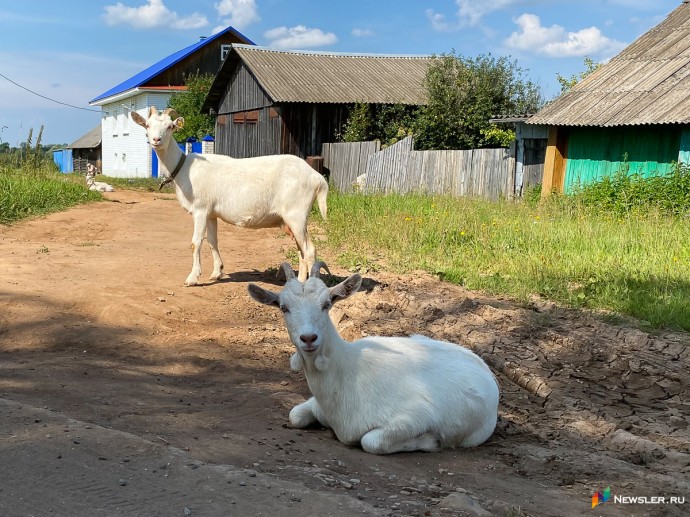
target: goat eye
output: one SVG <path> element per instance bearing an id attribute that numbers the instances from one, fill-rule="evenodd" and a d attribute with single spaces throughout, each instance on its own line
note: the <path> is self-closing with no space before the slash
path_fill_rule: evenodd
<path id="1" fill-rule="evenodd" d="M 289 311 L 289 309 L 284 305 L 280 305 L 280 310 L 284 313 L 288 313 Z"/>
<path id="2" fill-rule="evenodd" d="M 332 305 L 331 301 L 326 301 L 322 306 L 322 310 L 329 310 L 332 306 Z"/>

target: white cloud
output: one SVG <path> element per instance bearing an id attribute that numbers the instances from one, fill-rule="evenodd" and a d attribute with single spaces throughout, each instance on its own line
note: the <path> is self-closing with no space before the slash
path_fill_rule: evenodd
<path id="1" fill-rule="evenodd" d="M 337 36 L 333 33 L 324 33 L 321 29 L 313 28 L 308 28 L 302 25 L 299 25 L 294 27 L 288 28 L 284 26 L 275 28 L 265 32 L 264 37 L 271 41 L 269 45 L 277 48 L 294 49 L 317 47 L 333 44 L 337 42 Z"/>
<path id="2" fill-rule="evenodd" d="M 209 23 L 206 17 L 198 13 L 183 17 L 172 11 L 165 6 L 162 0 L 147 0 L 147 4 L 137 7 L 130 7 L 118 2 L 114 5 L 105 6 L 104 21 L 109 25 L 126 24 L 138 29 L 165 27 L 175 29 L 194 29 L 205 27 Z"/>
<path id="3" fill-rule="evenodd" d="M 468 25 L 473 26 L 478 24 L 483 16 L 490 13 L 512 5 L 525 2 L 527 0 L 456 0 L 459 9 L 457 14 L 462 25 Z"/>
<path id="4" fill-rule="evenodd" d="M 523 14 L 513 21 L 520 27 L 520 31 L 513 32 L 505 41 L 506 45 L 512 49 L 530 52 L 551 57 L 591 56 L 596 55 L 606 58 L 618 53 L 625 47 L 625 43 L 608 38 L 596 27 L 586 28 L 576 32 L 568 32 L 563 27 L 554 24 L 550 27 L 541 26 L 541 21 L 538 16 L 530 14 Z"/>
<path id="5" fill-rule="evenodd" d="M 455 0 L 458 10 L 456 14 L 457 18 L 457 22 L 453 23 L 448 22 L 445 15 L 438 13 L 431 9 L 426 9 L 426 15 L 431 23 L 433 29 L 440 32 L 455 30 L 465 26 L 474 26 L 478 25 L 483 17 L 490 13 L 510 6 L 536 0 Z"/>
<path id="6" fill-rule="evenodd" d="M 214 4 L 220 17 L 225 17 L 230 16 L 227 20 L 227 25 L 231 25 L 238 29 L 243 29 L 252 23 L 260 20 L 257 7 L 255 0 L 221 0 L 221 3 Z"/>
<path id="7" fill-rule="evenodd" d="M 445 32 L 453 29 L 453 27 L 446 20 L 445 15 L 436 12 L 431 9 L 426 9 L 425 13 L 432 26 L 433 29 L 439 32 Z"/>
<path id="8" fill-rule="evenodd" d="M 354 28 L 351 32 L 352 36 L 359 37 L 369 37 L 374 35 L 374 32 L 368 29 L 364 29 Z"/>

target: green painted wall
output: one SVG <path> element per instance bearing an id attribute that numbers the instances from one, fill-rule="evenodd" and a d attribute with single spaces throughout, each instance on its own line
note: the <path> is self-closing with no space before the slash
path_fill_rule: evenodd
<path id="1" fill-rule="evenodd" d="M 672 125 L 642 126 L 601 128 L 597 127 L 569 128 L 564 191 L 569 192 L 578 183 L 585 184 L 615 174 L 624 167 L 628 167 L 629 173 L 638 173 L 645 177 L 671 172 L 675 161 L 680 159 L 682 126 Z M 685 135 L 686 147 L 690 148 L 690 135 Z M 627 153 L 627 161 L 623 158 Z"/>
<path id="2" fill-rule="evenodd" d="M 680 144 L 680 149 L 677 162 L 686 164 L 690 163 L 690 127 L 684 126 L 681 131 Z"/>

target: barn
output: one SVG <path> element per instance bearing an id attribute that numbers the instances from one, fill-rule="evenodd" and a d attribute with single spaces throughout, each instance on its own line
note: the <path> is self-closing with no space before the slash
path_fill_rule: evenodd
<path id="1" fill-rule="evenodd" d="M 421 105 L 426 102 L 423 82 L 430 58 L 426 56 L 355 54 L 323 52 L 289 51 L 239 44 L 234 44 L 227 58 L 216 76 L 202 110 L 216 116 L 215 152 L 240 158 L 274 154 L 292 154 L 305 158 L 321 154 L 322 143 L 335 141 L 343 126 L 350 108 L 356 103 Z"/>
<path id="2" fill-rule="evenodd" d="M 554 192 L 570 192 L 577 184 L 585 184 L 619 172 L 636 173 L 645 177 L 667 173 L 673 170 L 674 162 L 688 162 L 690 157 L 690 0 L 683 0 L 680 6 L 668 15 L 666 19 L 636 40 L 618 55 L 527 120 L 527 125 L 548 126 L 548 138 L 542 183 L 542 196 Z"/>
<path id="3" fill-rule="evenodd" d="M 230 50 L 232 43 L 252 43 L 249 39 L 230 26 L 212 36 L 200 38 L 197 42 L 168 56 L 91 100 L 89 105 L 102 107 L 101 123 L 102 145 L 102 173 L 115 177 L 157 177 L 157 161 L 146 141 L 145 130 L 131 121 L 130 112 L 135 111 L 145 116 L 147 107 L 154 106 L 161 110 L 166 107 L 172 94 L 185 89 L 184 80 L 186 75 L 195 73 L 208 74 L 215 74 Z"/>
<path id="4" fill-rule="evenodd" d="M 93 165 L 99 172 L 102 167 L 102 129 L 100 124 L 88 132 L 66 147 L 72 150 L 72 171 L 86 174 L 88 164 Z"/>

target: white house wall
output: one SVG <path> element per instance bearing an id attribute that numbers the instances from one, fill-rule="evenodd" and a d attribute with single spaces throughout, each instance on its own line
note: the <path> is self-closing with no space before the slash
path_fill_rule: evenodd
<path id="1" fill-rule="evenodd" d="M 166 92 L 162 93 L 142 92 L 134 96 L 111 103 L 102 105 L 102 171 L 104 175 L 125 178 L 144 178 L 152 176 L 151 159 L 151 149 L 147 141 L 145 130 L 131 120 L 130 111 L 136 111 L 146 119 L 148 115 L 148 108 L 153 105 L 160 111 L 166 108 L 171 94 Z"/>

